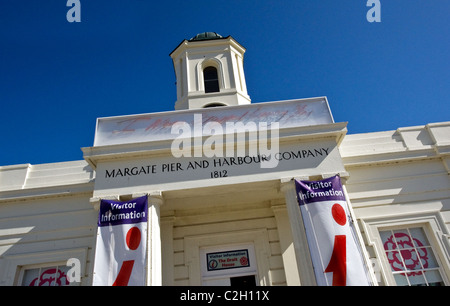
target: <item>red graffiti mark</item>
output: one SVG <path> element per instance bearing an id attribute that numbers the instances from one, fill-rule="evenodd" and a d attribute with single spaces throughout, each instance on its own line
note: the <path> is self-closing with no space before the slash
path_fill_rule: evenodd
<path id="1" fill-rule="evenodd" d="M 387 257 L 393 271 L 416 270 L 421 269 L 421 265 L 425 270 L 429 265 L 428 261 L 429 259 L 427 249 L 423 247 L 423 243 L 416 238 L 411 239 L 411 237 L 404 233 L 396 233 L 388 238 L 384 244 L 384 247 L 386 251 Z M 401 273 L 403 275 L 412 276 L 424 274 L 422 271 L 415 271 L 417 272 Z M 418 247 L 416 248 L 417 252 L 415 251 L 414 244 Z M 397 244 L 400 249 L 397 252 Z"/>
<path id="2" fill-rule="evenodd" d="M 40 276 L 32 281 L 29 286 L 61 286 L 68 285 L 70 284 L 65 273 L 59 269 L 51 268 L 42 272 Z"/>

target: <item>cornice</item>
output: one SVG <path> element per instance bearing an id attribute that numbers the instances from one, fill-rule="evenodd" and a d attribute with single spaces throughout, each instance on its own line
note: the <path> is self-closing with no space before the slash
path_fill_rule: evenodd
<path id="1" fill-rule="evenodd" d="M 149 158 L 159 156 L 172 156 L 171 147 L 173 139 L 165 140 L 133 143 L 82 148 L 84 158 L 94 170 L 98 163 L 107 161 L 132 159 L 141 158 Z M 334 140 L 339 147 L 347 132 L 347 122 L 337 123 L 308 126 L 284 128 L 279 129 L 279 135 L 278 139 L 280 144 L 296 142 L 310 142 L 328 139 Z M 191 138 L 191 143 L 202 143 L 211 136 L 203 136 L 201 141 L 195 140 L 198 138 Z M 236 133 L 236 139 L 241 134 L 245 136 L 245 133 Z M 226 137 L 223 133 L 225 139 L 222 145 L 226 146 Z"/>

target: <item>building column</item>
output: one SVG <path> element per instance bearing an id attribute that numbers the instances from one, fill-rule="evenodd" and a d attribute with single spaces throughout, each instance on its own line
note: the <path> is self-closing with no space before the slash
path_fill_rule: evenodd
<path id="1" fill-rule="evenodd" d="M 147 249 L 147 286 L 162 286 L 162 270 L 161 247 L 160 212 L 160 207 L 163 203 L 163 197 L 161 191 L 153 192 L 148 194 L 148 226 Z"/>
<path id="2" fill-rule="evenodd" d="M 115 195 L 113 196 L 98 197 L 93 197 L 89 199 L 90 203 L 93 207 L 93 209 L 97 212 L 99 212 L 100 208 L 100 204 L 102 199 L 105 200 L 110 200 L 119 201 L 119 196 L 117 195 Z"/>
<path id="3" fill-rule="evenodd" d="M 160 220 L 161 224 L 162 256 L 162 272 L 163 270 L 162 285 L 165 286 L 174 286 L 174 258 L 173 237 L 173 233 L 174 223 L 176 218 L 173 212 L 168 216 L 162 217 Z"/>
<path id="4" fill-rule="evenodd" d="M 284 194 L 286 202 L 286 206 L 290 224 L 292 233 L 292 237 L 297 265 L 297 270 L 301 285 L 306 286 L 313 286 L 317 285 L 307 240 L 301 212 L 297 200 L 294 178 L 280 179 L 280 189 Z"/>
<path id="5" fill-rule="evenodd" d="M 273 201 L 272 206 L 272 210 L 274 213 L 278 231 L 279 235 L 280 245 L 282 254 L 282 258 L 285 272 L 286 282 L 287 286 L 297 286 L 301 285 L 298 270 L 296 257 L 293 242 L 292 232 L 286 207 L 285 203 L 277 203 Z"/>

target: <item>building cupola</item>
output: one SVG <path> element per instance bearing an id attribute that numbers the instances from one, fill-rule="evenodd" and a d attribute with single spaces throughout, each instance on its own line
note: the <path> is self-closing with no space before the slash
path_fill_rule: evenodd
<path id="1" fill-rule="evenodd" d="M 252 103 L 248 95 L 245 80 L 243 65 L 243 61 L 245 50 L 239 43 L 230 36 L 224 37 L 214 32 L 205 32 L 198 34 L 191 39 L 182 41 L 180 44 L 170 55 L 172 59 L 176 76 L 177 98 L 175 105 L 175 110 L 186 109 L 194 109 L 219 106 L 230 106 L 248 104 Z"/>

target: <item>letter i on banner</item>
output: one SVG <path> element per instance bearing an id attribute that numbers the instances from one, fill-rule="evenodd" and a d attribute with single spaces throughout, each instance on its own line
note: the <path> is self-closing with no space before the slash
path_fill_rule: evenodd
<path id="1" fill-rule="evenodd" d="M 148 198 L 145 196 L 125 202 L 106 200 L 101 200 L 98 224 L 98 228 L 94 268 L 94 276 L 93 285 L 104 286 L 144 286 L 146 277 L 145 272 L 146 263 L 147 229 Z"/>
<path id="2" fill-rule="evenodd" d="M 366 286 L 371 284 L 368 270 L 361 252 L 361 247 L 357 241 L 355 229 L 351 220 L 345 196 L 339 175 L 319 181 L 295 181 L 297 196 L 301 211 L 316 278 L 317 284 L 323 286 Z"/>

